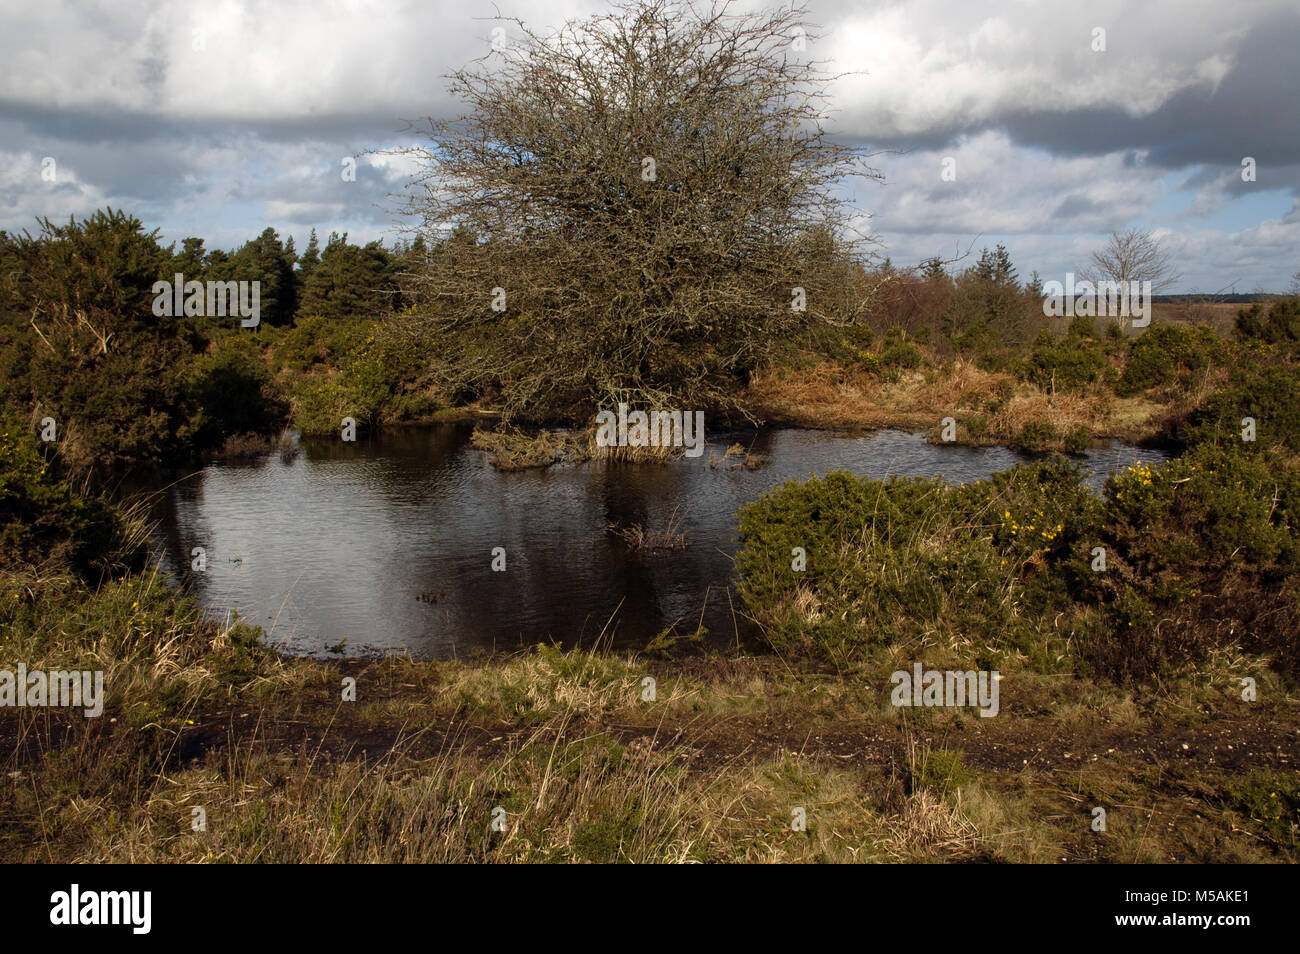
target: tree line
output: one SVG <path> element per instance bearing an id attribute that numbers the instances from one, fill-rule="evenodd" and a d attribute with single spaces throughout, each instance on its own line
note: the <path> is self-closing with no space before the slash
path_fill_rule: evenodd
<path id="1" fill-rule="evenodd" d="M 341 319 L 363 314 L 376 315 L 403 305 L 398 282 L 403 272 L 428 257 L 423 235 L 410 242 L 400 241 L 389 249 L 379 239 L 360 245 L 349 242 L 347 233 L 331 232 L 323 248 L 313 227 L 305 248 L 298 254 L 292 234 L 282 241 L 276 229 L 269 227 L 235 250 L 207 249 L 203 238 L 187 237 L 173 250 L 169 267 L 189 281 L 260 281 L 262 320 L 273 326 L 290 326 L 299 315 Z"/>
<path id="2" fill-rule="evenodd" d="M 311 318 L 330 326 L 377 318 L 404 303 L 397 289 L 400 273 L 429 257 L 423 240 L 386 247 L 379 240 L 358 246 L 336 232 L 321 249 L 315 231 L 301 255 L 271 227 L 233 251 L 208 250 L 200 237 L 167 246 L 134 215 L 110 208 L 62 224 L 40 218 L 38 232 L 0 233 L 0 414 L 17 429 L 45 419 L 54 421 L 63 462 L 104 474 L 186 458 L 221 445 L 230 436 L 248 432 L 265 433 L 281 426 L 289 411 L 256 342 L 268 336 L 239 330 L 223 318 L 154 315 L 154 283 L 182 273 L 187 281 L 260 281 L 263 324 L 272 334 Z"/>

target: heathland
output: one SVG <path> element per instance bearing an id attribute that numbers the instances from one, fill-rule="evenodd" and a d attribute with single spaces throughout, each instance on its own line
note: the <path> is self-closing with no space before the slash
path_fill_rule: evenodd
<path id="1" fill-rule="evenodd" d="M 120 490 L 127 478 L 182 474 L 208 458 L 271 453 L 287 428 L 338 438 L 344 417 L 365 431 L 467 416 L 480 421 L 485 467 L 550 462 L 565 441 L 587 457 L 596 404 L 580 390 L 520 399 L 509 366 L 467 378 L 460 351 L 410 321 L 427 304 L 402 278 L 448 251 L 434 244 L 352 246 L 342 235 L 299 255 L 270 229 L 233 253 L 207 252 L 197 238 L 168 249 L 131 216 L 111 211 L 27 236 L 0 237 L 0 668 L 103 670 L 108 700 L 99 719 L 49 708 L 0 711 L 0 747 L 9 762 L 0 791 L 0 857 L 25 861 L 720 860 L 1296 861 L 1300 803 L 1296 635 L 1300 621 L 1300 387 L 1300 299 L 1277 296 L 1248 304 L 1160 301 L 1149 328 L 1106 319 L 1047 322 L 1035 280 L 1021 284 L 1004 250 L 989 250 L 967 270 L 856 268 L 841 275 L 848 309 L 788 330 L 746 361 L 709 375 L 707 418 L 809 427 L 910 427 L 939 440 L 947 417 L 958 441 L 1003 443 L 1042 453 L 1035 462 L 961 488 L 924 480 L 873 481 L 842 472 L 778 487 L 738 513 L 737 607 L 759 624 L 759 643 L 725 652 L 662 644 L 617 652 L 602 644 L 446 662 L 382 659 L 321 662 L 276 656 L 251 625 L 214 620 L 159 575 L 141 502 Z M 890 674 L 914 665 L 1001 673 L 1000 714 L 892 706 Z M 189 280 L 262 280 L 263 323 L 153 313 L 151 286 L 180 272 Z M 1167 447 L 1171 461 L 1114 473 L 1099 496 L 1083 486 L 1068 453 L 1107 436 Z"/>

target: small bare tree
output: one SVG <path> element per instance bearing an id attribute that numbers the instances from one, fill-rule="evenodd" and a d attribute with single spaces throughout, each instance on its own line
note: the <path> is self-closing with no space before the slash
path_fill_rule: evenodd
<path id="1" fill-rule="evenodd" d="M 1121 233 L 1113 233 L 1105 246 L 1091 256 L 1092 279 L 1118 282 L 1151 281 L 1152 293 L 1158 293 L 1172 285 L 1180 277 L 1174 270 L 1169 256 L 1150 231 L 1131 229 Z"/>
<path id="2" fill-rule="evenodd" d="M 1130 229 L 1123 232 L 1114 232 L 1104 247 L 1093 253 L 1085 277 L 1094 283 L 1109 281 L 1117 283 L 1122 287 L 1129 287 L 1127 283 L 1149 281 L 1152 294 L 1157 294 L 1172 285 L 1180 276 L 1174 271 L 1170 257 L 1150 231 Z M 1127 326 L 1128 317 L 1115 316 L 1121 327 Z M 1098 290 L 1098 302 L 1102 296 Z"/>
<path id="3" fill-rule="evenodd" d="M 845 176 L 879 177 L 856 148 L 831 141 L 822 129 L 830 74 L 804 52 L 816 39 L 798 7 L 755 13 L 731 13 L 729 1 L 706 6 L 667 0 L 635 0 L 542 37 L 511 18 L 512 44 L 451 75 L 451 89 L 469 108 L 459 120 L 427 122 L 429 145 L 402 153 L 418 161 L 408 211 L 437 247 L 429 269 L 410 278 L 416 305 L 403 327 L 438 348 L 446 385 L 468 392 L 494 391 L 506 415 L 527 418 L 568 416 L 623 401 L 644 406 L 733 407 L 737 386 L 779 340 L 828 312 L 827 301 L 841 300 L 864 241 L 838 194 Z"/>

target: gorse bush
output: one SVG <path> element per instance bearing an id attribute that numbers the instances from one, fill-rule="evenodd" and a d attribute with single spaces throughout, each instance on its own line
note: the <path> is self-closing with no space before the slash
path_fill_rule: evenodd
<path id="1" fill-rule="evenodd" d="M 1056 441 L 1058 434 L 1056 427 L 1051 421 L 1041 420 L 1031 420 L 1024 425 L 1011 441 L 1013 447 L 1033 453 L 1041 452 L 1047 449 Z"/>
<path id="2" fill-rule="evenodd" d="M 43 219 L 40 235 L 0 236 L 0 397 L 19 416 L 54 417 L 60 428 L 59 450 L 69 464 L 106 473 L 176 456 L 189 439 L 183 370 L 194 348 L 185 328 L 172 319 L 152 315 L 152 285 L 166 269 L 168 256 L 136 218 L 110 210 L 60 226 Z"/>
<path id="3" fill-rule="evenodd" d="M 1266 361 L 1268 357 L 1260 356 L 1254 361 L 1244 361 L 1232 369 L 1227 385 L 1221 390 L 1212 393 L 1179 429 L 1178 436 L 1185 445 L 1216 444 L 1242 451 L 1279 446 L 1300 453 L 1300 404 L 1296 401 L 1300 392 L 1300 369 L 1288 363 L 1256 363 Z M 1247 417 L 1255 422 L 1254 442 L 1243 440 Z"/>
<path id="4" fill-rule="evenodd" d="M 772 647 L 846 663 L 877 646 L 894 643 L 938 626 L 948 629 L 988 625 L 1000 633 L 999 640 L 1014 636 L 1014 609 L 1018 594 L 1014 576 L 989 538 L 968 532 L 955 490 L 939 481 L 908 478 L 873 481 L 838 472 L 802 484 L 791 482 L 740 510 L 740 528 L 745 544 L 737 559 L 742 597 L 761 624 Z M 796 547 L 806 553 L 806 570 L 795 570 Z"/>
<path id="5" fill-rule="evenodd" d="M 919 348 L 912 344 L 905 342 L 899 342 L 891 345 L 881 352 L 879 356 L 879 366 L 886 369 L 909 370 L 920 368 L 928 364 L 926 356 Z"/>
<path id="6" fill-rule="evenodd" d="M 1300 298 L 1292 297 L 1274 301 L 1268 308 L 1257 302 L 1239 312 L 1235 324 L 1238 336 L 1272 345 L 1282 345 L 1290 348 L 1300 341 Z"/>
<path id="7" fill-rule="evenodd" d="M 188 395 L 193 405 L 192 425 L 196 445 L 203 448 L 217 446 L 227 435 L 266 434 L 278 428 L 287 416 L 288 405 L 280 396 L 263 359 L 261 350 L 251 336 L 230 332 L 215 339 L 208 352 L 199 356 L 191 363 Z"/>
<path id="8" fill-rule="evenodd" d="M 1208 326 L 1198 325 L 1192 327 L 1154 324 L 1133 342 L 1116 390 L 1122 395 L 1131 395 L 1154 387 L 1178 384 L 1187 389 L 1195 377 L 1223 364 L 1227 357 L 1227 346 Z"/>
<path id="9" fill-rule="evenodd" d="M 37 439 L 34 429 L 11 419 L 0 419 L 0 570 L 30 569 L 56 572 L 69 569 L 85 578 L 94 578 L 125 565 L 139 565 L 143 555 L 138 534 L 133 535 L 122 516 L 101 499 L 75 492 L 61 477 L 61 465 L 53 453 Z"/>
<path id="10" fill-rule="evenodd" d="M 363 319 L 342 321 L 309 318 L 299 326 L 281 331 L 270 350 L 283 373 L 284 385 L 291 401 L 293 423 L 306 434 L 337 433 L 343 417 L 351 417 L 363 428 L 381 424 L 424 420 L 441 406 L 440 401 L 421 387 L 423 366 L 429 359 L 428 347 L 413 345 L 374 320 Z"/>
<path id="11" fill-rule="evenodd" d="M 0 233 L 0 403 L 18 418 L 52 416 L 58 425 L 57 451 L 66 465 L 103 481 L 130 471 L 186 463 L 243 435 L 267 436 L 284 425 L 291 407 L 273 378 L 273 368 L 289 377 L 342 367 L 343 382 L 303 385 L 308 430 L 346 404 L 359 417 L 417 418 L 430 410 L 430 401 L 415 385 L 428 370 L 428 349 L 409 342 L 359 354 L 356 340 L 377 335 L 376 315 L 402 303 L 395 290 L 398 273 L 431 257 L 422 240 L 389 253 L 376 241 L 360 248 L 333 234 L 323 252 L 314 237 L 302 257 L 271 228 L 232 253 L 205 249 L 201 238 L 185 238 L 180 249 L 166 248 L 132 215 L 109 209 L 61 225 L 42 218 L 37 235 Z M 262 324 L 253 332 L 227 317 L 194 315 L 156 316 L 153 311 L 155 281 L 174 281 L 177 272 L 187 281 L 258 282 Z"/>
<path id="12" fill-rule="evenodd" d="M 1103 378 L 1109 366 L 1100 351 L 1095 338 L 1079 333 L 1069 333 L 1059 339 L 1053 339 L 1049 332 L 1043 331 L 1037 339 L 1027 364 L 1026 373 L 1029 380 L 1046 390 L 1082 390 Z"/>
<path id="13" fill-rule="evenodd" d="M 1139 465 L 1112 476 L 1102 497 L 1088 490 L 1077 467 L 1057 458 L 1023 466 L 959 488 L 913 479 L 874 480 L 838 473 L 782 486 L 739 512 L 743 547 L 737 559 L 741 594 L 771 646 L 849 664 L 880 646 L 940 636 L 959 651 L 1023 654 L 1034 665 L 1051 667 L 1066 658 L 1075 670 L 1122 681 L 1147 678 L 1204 659 L 1212 649 L 1233 645 L 1269 655 L 1280 669 L 1295 670 L 1300 619 L 1300 539 L 1297 534 L 1300 476 L 1275 460 L 1208 447 L 1161 466 Z M 806 552 L 806 570 L 791 566 L 794 547 Z"/>
<path id="14" fill-rule="evenodd" d="M 241 432 L 267 433 L 282 424 L 286 406 L 274 396 L 253 334 L 216 326 L 211 318 L 153 315 L 154 282 L 174 279 L 174 270 L 201 267 L 201 243 L 188 242 L 182 255 L 173 257 L 136 218 L 111 209 L 61 226 L 42 219 L 40 234 L 0 237 L 0 400 L 15 416 L 53 417 L 58 427 L 57 451 L 66 465 L 102 479 L 127 471 L 186 461 Z M 250 281 L 237 271 L 223 277 Z"/>
<path id="15" fill-rule="evenodd" d="M 1207 445 L 1157 468 L 1140 466 L 1112 475 L 1106 486 L 1105 520 L 1098 539 L 1108 555 L 1106 573 L 1078 573 L 1073 591 L 1082 599 L 1110 607 L 1110 626 L 1085 645 L 1084 656 L 1098 672 L 1120 677 L 1143 677 L 1204 658 L 1210 649 L 1234 644 L 1252 651 L 1271 654 L 1279 669 L 1296 672 L 1297 626 L 1300 622 L 1300 539 L 1297 534 L 1300 500 L 1300 474 L 1277 459 Z"/>

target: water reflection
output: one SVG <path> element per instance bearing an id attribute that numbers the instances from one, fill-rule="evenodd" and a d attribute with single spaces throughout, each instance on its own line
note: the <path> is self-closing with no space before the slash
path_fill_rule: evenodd
<path id="1" fill-rule="evenodd" d="M 171 489 L 159 504 L 159 541 L 167 565 L 188 580 L 209 612 L 235 611 L 264 628 L 271 643 L 293 654 L 321 655 L 342 643 L 347 654 L 405 651 L 418 658 L 450 658 L 477 649 L 507 649 L 540 641 L 589 642 L 603 631 L 617 643 L 638 644 L 671 625 L 690 632 L 701 621 L 719 642 L 731 642 L 747 630 L 729 600 L 737 507 L 786 480 L 841 469 L 873 477 L 901 474 L 970 481 L 1012 466 L 1024 457 L 1008 449 L 934 446 L 917 435 L 891 431 L 859 436 L 790 429 L 710 435 L 709 450 L 719 455 L 736 440 L 771 459 L 771 465 L 755 471 L 709 467 L 709 456 L 662 465 L 562 465 L 548 469 L 499 473 L 468 442 L 468 428 L 448 426 L 387 434 L 366 443 L 306 442 L 299 457 L 213 465 Z M 672 519 L 688 538 L 687 549 L 639 554 L 605 529 L 611 523 L 664 529 Z M 1117 445 L 1085 455 L 1096 487 L 1115 466 L 1162 457 L 1158 452 Z M 207 571 L 189 573 L 191 548 L 206 549 Z M 492 550 L 505 548 L 507 572 L 491 571 Z"/>

